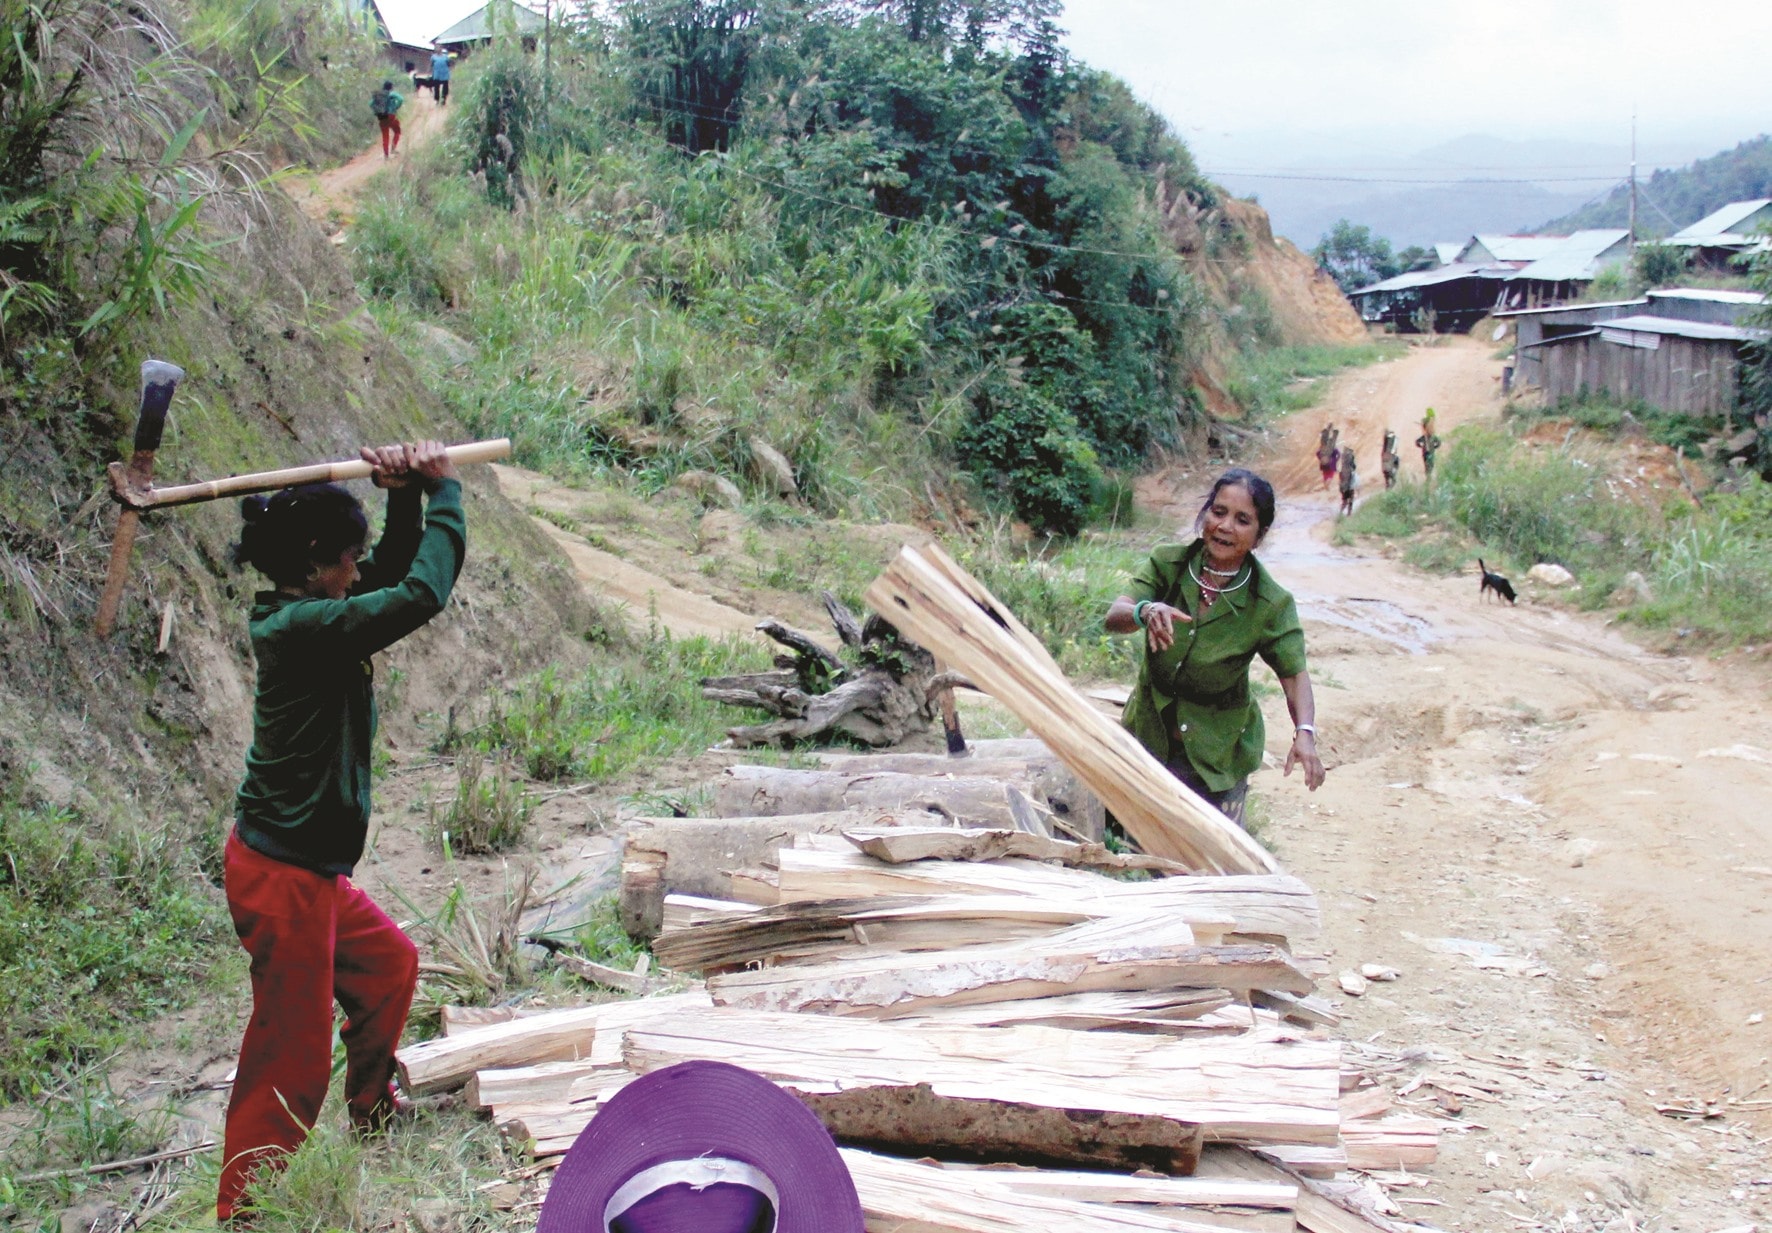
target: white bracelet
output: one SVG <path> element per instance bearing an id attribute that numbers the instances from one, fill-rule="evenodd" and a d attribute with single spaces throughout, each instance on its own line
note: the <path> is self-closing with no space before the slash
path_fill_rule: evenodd
<path id="1" fill-rule="evenodd" d="M 1316 728 L 1310 724 L 1299 724 L 1295 726 L 1295 733 L 1308 732 L 1315 738 L 1317 734 Z"/>

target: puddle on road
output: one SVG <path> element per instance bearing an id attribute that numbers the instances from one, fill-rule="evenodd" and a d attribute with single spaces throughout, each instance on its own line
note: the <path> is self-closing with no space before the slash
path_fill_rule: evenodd
<path id="1" fill-rule="evenodd" d="M 1260 548 L 1260 557 L 1296 597 L 1302 619 L 1335 625 L 1389 644 L 1411 654 L 1425 654 L 1430 645 L 1442 639 L 1431 622 L 1389 600 L 1362 596 L 1327 595 L 1312 589 L 1299 575 L 1315 572 L 1345 572 L 1358 560 L 1320 540 L 1312 530 L 1335 517 L 1335 510 L 1324 501 L 1294 500 L 1282 508 L 1272 532 Z"/>
<path id="2" fill-rule="evenodd" d="M 1412 614 L 1391 601 L 1361 597 L 1331 599 L 1294 590 L 1302 620 L 1327 622 L 1393 645 L 1411 654 L 1425 654 L 1432 643 L 1441 639 L 1429 621 Z"/>

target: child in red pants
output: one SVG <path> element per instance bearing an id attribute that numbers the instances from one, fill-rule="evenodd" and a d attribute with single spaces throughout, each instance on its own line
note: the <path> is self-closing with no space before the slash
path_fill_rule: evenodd
<path id="1" fill-rule="evenodd" d="M 388 494 L 387 527 L 371 555 L 364 555 L 368 521 L 358 500 L 337 485 L 313 485 L 246 499 L 236 561 L 263 571 L 275 588 L 255 596 L 249 629 L 258 667 L 254 737 L 224 858 L 226 896 L 237 934 L 251 958 L 253 1001 L 228 1110 L 216 1216 L 226 1223 L 242 1211 L 244 1190 L 259 1168 L 276 1168 L 300 1144 L 318 1117 L 330 1077 L 333 1001 L 345 1011 L 346 1102 L 353 1128 L 370 1133 L 384 1128 L 394 1109 L 394 1054 L 415 992 L 417 949 L 349 877 L 364 847 L 370 808 L 370 762 L 376 722 L 370 657 L 431 620 L 445 606 L 465 556 L 465 527 L 458 475 L 439 442 L 362 450 Z"/>
<path id="2" fill-rule="evenodd" d="M 376 115 L 379 123 L 384 158 L 390 157 L 392 152 L 397 152 L 402 130 L 397 114 L 404 101 L 403 96 L 394 90 L 392 79 L 383 82 L 381 90 L 374 92 L 371 97 L 372 112 Z"/>

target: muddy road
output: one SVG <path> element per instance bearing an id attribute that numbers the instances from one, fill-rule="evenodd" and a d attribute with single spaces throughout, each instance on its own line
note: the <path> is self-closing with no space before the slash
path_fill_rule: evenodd
<path id="1" fill-rule="evenodd" d="M 1330 546 L 1336 497 L 1322 491 L 1312 455 L 1324 417 L 1335 419 L 1373 481 L 1384 428 L 1402 437 L 1405 477 L 1421 476 L 1413 443 L 1423 406 L 1436 406 L 1441 429 L 1500 414 L 1499 369 L 1488 344 L 1453 339 L 1338 379 L 1322 407 L 1293 417 L 1267 467 L 1280 489 L 1280 518 L 1262 556 L 1299 599 L 1306 626 L 1329 783 L 1315 795 L 1270 770 L 1255 779 L 1281 859 L 1320 891 L 1336 972 L 1373 962 L 1399 968 L 1403 978 L 1342 999 L 1353 1055 L 1386 1072 L 1408 1107 L 1446 1119 L 1441 1162 L 1416 1184 L 1394 1187 L 1401 1215 L 1448 1229 L 1662 1229 L 1714 1233 L 1772 1221 L 1772 780 L 1772 729 L 1764 661 L 1738 655 L 1716 659 L 1647 652 L 1602 622 L 1524 587 L 1517 608 L 1479 602 L 1476 571 L 1442 580 L 1392 562 L 1375 543 L 1354 551 Z M 1205 474 L 1145 484 L 1147 501 L 1192 519 Z M 1290 727 L 1278 696 L 1269 699 L 1270 751 L 1281 758 Z"/>

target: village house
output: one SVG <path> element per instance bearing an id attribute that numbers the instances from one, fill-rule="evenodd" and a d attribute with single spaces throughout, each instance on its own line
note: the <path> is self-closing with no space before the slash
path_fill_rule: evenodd
<path id="1" fill-rule="evenodd" d="M 1629 257 L 1628 231 L 1621 229 L 1591 229 L 1564 236 L 1474 235 L 1461 244 L 1435 244 L 1439 264 L 1432 269 L 1407 273 L 1352 292 L 1349 297 L 1367 322 L 1389 324 L 1403 332 L 1464 330 L 1496 310 L 1531 308 L 1577 299 L 1603 270 L 1623 264 Z"/>
<path id="2" fill-rule="evenodd" d="M 1768 235 L 1768 229 L 1772 229 L 1772 199 L 1756 199 L 1730 203 L 1667 238 L 1664 243 L 1685 249 L 1689 254 L 1689 264 L 1695 270 L 1714 273 L 1740 273 L 1740 261 L 1757 253 L 1772 251 L 1772 239 Z"/>
<path id="3" fill-rule="evenodd" d="M 1632 300 L 1507 311 L 1495 315 L 1516 327 L 1516 347 L 1510 387 L 1539 389 L 1550 404 L 1601 392 L 1621 402 L 1684 414 L 1728 417 L 1736 406 L 1739 367 L 1744 347 L 1772 336 L 1772 331 L 1750 324 L 1766 302 L 1760 293 L 1694 288 L 1656 291 Z"/>

